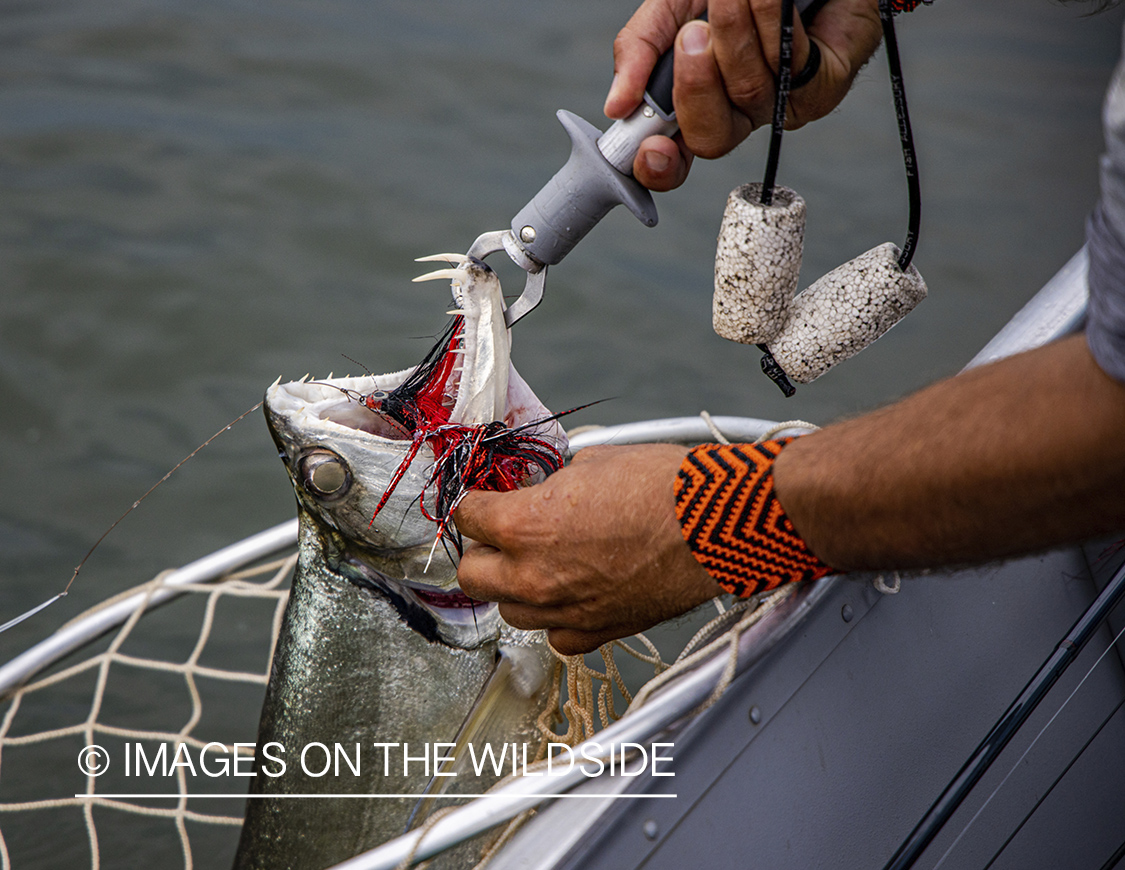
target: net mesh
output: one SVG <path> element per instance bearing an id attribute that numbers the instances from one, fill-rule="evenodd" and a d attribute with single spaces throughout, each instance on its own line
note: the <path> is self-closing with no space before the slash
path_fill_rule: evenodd
<path id="1" fill-rule="evenodd" d="M 58 866 L 67 845 L 64 817 L 71 823 L 66 866 L 116 867 L 228 866 L 244 816 L 246 780 L 227 775 L 238 758 L 249 764 L 257 721 L 297 556 L 293 554 L 203 583 L 165 586 L 170 570 L 85 612 L 70 625 L 139 592 L 144 597 L 128 618 L 99 642 L 105 647 L 11 692 L 0 726 L 0 869 Z M 703 708 L 722 695 L 733 674 L 739 635 L 793 590 L 789 586 L 762 599 L 741 601 L 729 610 L 715 598 L 718 615 L 697 631 L 674 662 L 665 661 L 656 645 L 644 635 L 607 644 L 590 657 L 556 655 L 551 697 L 538 725 L 547 740 L 575 745 L 619 718 L 615 698 L 630 706 L 644 703 L 655 689 L 721 645 L 729 647 L 729 667 Z M 82 764 L 96 765 L 100 759 L 86 754 L 92 746 L 108 748 L 109 770 L 83 775 Z M 512 821 L 483 857 L 482 866 L 528 817 L 527 813 Z M 184 593 L 169 607 L 151 607 L 153 596 L 162 588 Z M 240 670 L 229 665 L 250 652 L 258 666 Z M 14 861 L 10 840 L 26 841 Z M 624 675 L 618 652 L 634 663 Z M 18 823 L 29 814 L 36 816 L 31 826 Z M 635 698 L 626 684 L 643 685 Z M 220 711 L 207 718 L 208 701 Z M 40 755 L 22 760 L 19 755 L 39 750 Z M 78 783 L 76 794 L 58 792 Z M 56 725 L 63 715 L 70 715 L 70 724 Z M 215 693 L 225 687 L 234 697 Z M 592 664 L 600 653 L 602 669 Z M 54 775 L 40 776 L 45 765 Z"/>
<path id="2" fill-rule="evenodd" d="M 26 863 L 37 864 L 36 850 L 52 849 L 54 867 L 65 851 L 65 821 L 57 814 L 78 814 L 85 829 L 91 868 L 100 869 L 105 839 L 122 840 L 134 866 L 151 866 L 152 857 L 124 844 L 137 843 L 137 831 L 123 830 L 112 816 L 124 814 L 157 822 L 178 846 L 185 869 L 192 870 L 197 861 L 190 834 L 197 826 L 223 826 L 235 838 L 243 816 L 228 814 L 232 801 L 215 802 L 216 812 L 189 808 L 189 775 L 235 794 L 246 791 L 244 779 L 203 773 L 252 755 L 251 746 L 236 746 L 248 722 L 256 723 L 296 559 L 296 554 L 225 575 L 213 583 L 170 586 L 183 595 L 177 600 L 172 619 L 140 621 L 170 571 L 93 608 L 72 623 L 128 596 L 144 593 L 142 604 L 109 636 L 106 648 L 12 691 L 0 727 L 0 868 L 13 868 L 12 840 L 27 841 L 29 828 L 39 845 L 23 843 Z M 268 651 L 256 669 L 238 670 L 207 662 L 230 662 L 229 635 L 250 636 L 254 624 L 269 624 Z M 204 696 L 222 695 L 223 687 L 257 699 L 243 705 L 249 713 L 240 724 L 205 719 Z M 139 768 L 141 760 L 163 770 L 172 762 L 168 777 L 130 779 L 121 766 Z M 42 796 L 42 790 L 59 787 L 59 783 L 84 782 L 84 789 L 69 795 Z M 108 768 L 101 774 L 82 774 L 82 766 L 99 770 L 103 759 L 91 746 L 110 747 Z M 199 632 L 185 632 L 184 613 L 191 615 L 190 599 L 197 601 Z M 191 641 L 185 655 L 176 661 L 172 636 Z M 68 714 L 72 722 L 60 727 L 35 728 Z M 184 745 L 187 756 L 168 754 L 168 748 Z M 148 792 L 166 797 L 144 797 L 137 793 L 139 781 Z M 128 866 L 129 858 L 118 860 L 115 852 L 112 867 Z M 36 814 L 34 826 L 21 823 L 28 814 Z M 142 651 L 163 652 L 160 657 L 135 654 Z M 137 727 L 148 719 L 154 727 Z M 267 644 L 258 644 L 258 657 Z"/>

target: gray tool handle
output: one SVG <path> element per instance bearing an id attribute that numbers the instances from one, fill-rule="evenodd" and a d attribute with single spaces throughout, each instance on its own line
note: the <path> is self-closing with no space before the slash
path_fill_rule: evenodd
<path id="1" fill-rule="evenodd" d="M 656 226 L 658 217 L 651 193 L 632 177 L 632 165 L 641 142 L 650 135 L 673 135 L 678 129 L 672 102 L 674 52 L 670 48 L 660 59 L 650 76 L 643 103 L 629 118 L 615 122 L 605 134 L 574 114 L 559 110 L 558 116 L 571 139 L 572 151 L 567 163 L 514 218 L 511 225 L 512 240 L 537 266 L 557 264 L 615 205 L 623 204 L 647 226 Z M 795 0 L 804 21 L 809 21 L 826 0 Z"/>
<path id="2" fill-rule="evenodd" d="M 572 151 L 566 164 L 513 219 L 511 229 L 514 238 L 522 249 L 539 263 L 545 265 L 557 264 L 615 205 L 624 203 L 647 227 L 657 224 L 656 208 L 650 192 L 629 175 L 620 172 L 607 162 L 598 149 L 597 142 L 602 135 L 600 130 L 572 113 L 560 109 L 557 115 L 571 139 Z"/>

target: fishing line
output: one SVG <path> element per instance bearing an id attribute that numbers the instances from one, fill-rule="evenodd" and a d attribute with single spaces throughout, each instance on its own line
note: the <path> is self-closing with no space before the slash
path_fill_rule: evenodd
<path id="1" fill-rule="evenodd" d="M 41 604 L 0 626 L 0 634 L 39 612 L 66 595 L 83 567 L 96 549 L 114 529 L 158 487 L 166 481 L 170 476 L 191 459 L 201 450 L 234 425 L 263 406 L 264 402 L 260 401 L 219 430 L 192 451 L 171 469 L 117 518 L 95 542 L 75 568 L 70 579 L 62 591 Z"/>
<path id="2" fill-rule="evenodd" d="M 51 598 L 21 615 L 3 624 L 0 628 L 1 633 L 29 618 L 52 604 L 60 598 L 68 594 L 64 591 L 57 594 Z"/>
<path id="3" fill-rule="evenodd" d="M 1099 870 L 1113 870 L 1125 856 L 1125 841 L 1123 841 L 1121 845 L 1116 849 L 1114 853 Z"/>
<path id="4" fill-rule="evenodd" d="M 1125 596 L 1125 566 L 1121 566 L 1113 577 L 1081 615 L 1002 715 L 884 866 L 884 870 L 909 870 L 988 770 L 1056 683 L 1075 661 L 1107 617 Z M 1116 639 L 1095 663 L 1094 668 L 1112 647 Z M 1086 681 L 1093 667 L 1075 690 Z M 1063 706 L 1074 696 L 1073 691 Z"/>
<path id="5" fill-rule="evenodd" d="M 988 870 L 1050 794 L 1053 790 L 1083 754 L 1093 741 L 1116 714 L 1125 704 L 1125 697 L 1123 697 L 1106 717 L 1082 747 L 1072 758 L 1063 770 L 1055 779 L 995 853 L 988 863 L 982 870 Z"/>
<path id="6" fill-rule="evenodd" d="M 1113 639 L 1061 705 L 1039 732 L 1020 756 L 1008 772 L 960 832 L 938 862 L 934 866 L 933 870 L 938 870 L 969 829 L 1016 770 L 1023 762 L 1032 749 L 1066 707 L 1104 657 L 1112 650 L 1125 633 L 1125 626 Z"/>
<path id="7" fill-rule="evenodd" d="M 888 62 L 890 80 L 907 179 L 909 207 L 907 235 L 898 261 L 900 269 L 904 271 L 908 268 L 916 249 L 920 225 L 921 196 L 916 153 L 909 116 L 901 63 L 893 20 L 894 12 L 891 0 L 879 0 L 879 10 Z M 779 52 L 779 67 L 769 149 L 760 198 L 761 205 L 772 205 L 791 82 L 791 76 L 794 9 L 793 0 L 783 0 L 780 19 L 781 33 Z M 810 41 L 810 52 L 819 51 L 814 42 Z"/>
<path id="8" fill-rule="evenodd" d="M 340 355 L 354 364 L 360 366 L 365 371 L 367 375 L 375 379 L 377 376 L 361 362 L 345 354 L 341 353 Z"/>

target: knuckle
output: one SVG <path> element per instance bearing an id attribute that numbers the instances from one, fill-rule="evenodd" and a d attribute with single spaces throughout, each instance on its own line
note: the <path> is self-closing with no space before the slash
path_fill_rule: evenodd
<path id="1" fill-rule="evenodd" d="M 702 133 L 692 133 L 687 130 L 683 130 L 685 143 L 696 156 L 706 159 L 716 159 L 723 156 L 729 152 L 733 146 L 725 137 L 721 138 L 716 136 L 705 128 Z"/>
<path id="2" fill-rule="evenodd" d="M 635 32 L 631 22 L 616 35 L 613 44 L 613 55 L 616 67 L 646 62 L 652 64 L 659 57 L 662 52 L 651 40 L 641 33 Z"/>
<path id="3" fill-rule="evenodd" d="M 506 623 L 514 628 L 525 630 L 532 630 L 539 627 L 532 618 L 531 619 L 526 610 L 517 606 L 501 603 L 499 606 L 499 613 Z"/>
<path id="4" fill-rule="evenodd" d="M 520 521 L 509 511 L 496 511 L 490 519 L 490 529 L 493 539 L 502 542 L 510 542 L 519 529 Z"/>
<path id="5" fill-rule="evenodd" d="M 613 51 L 615 56 L 627 54 L 636 44 L 638 39 L 633 33 L 628 23 L 623 29 L 618 32 L 613 42 Z"/>
<path id="6" fill-rule="evenodd" d="M 772 107 L 774 95 L 774 85 L 772 79 L 761 76 L 752 76 L 744 78 L 736 78 L 727 85 L 727 94 L 733 104 L 744 111 L 748 110 L 756 110 L 764 105 L 768 104 Z"/>
<path id="7" fill-rule="evenodd" d="M 693 149 L 698 156 L 705 159 L 717 159 L 727 154 L 730 149 L 723 143 L 716 141 L 706 141 L 701 143 Z"/>
<path id="8" fill-rule="evenodd" d="M 567 629 L 552 629 L 547 632 L 550 645 L 561 655 L 566 656 L 578 655 L 588 651 L 587 645 L 582 642 L 580 633 Z"/>
<path id="9" fill-rule="evenodd" d="M 483 600 L 485 596 L 483 587 L 477 585 L 477 578 L 471 570 L 466 567 L 464 558 L 458 568 L 457 575 L 457 582 L 459 587 L 463 593 L 472 598 L 479 600 Z"/>
<path id="10" fill-rule="evenodd" d="M 616 66 L 620 66 L 627 58 L 629 54 L 633 38 L 627 31 L 627 29 L 622 29 L 616 36 L 613 42 L 612 50 Z"/>
<path id="11" fill-rule="evenodd" d="M 708 10 L 708 20 L 714 32 L 721 37 L 730 34 L 737 34 L 741 39 L 746 30 L 746 14 L 744 10 L 737 8 L 736 4 L 722 3 L 711 3 Z"/>
<path id="12" fill-rule="evenodd" d="M 542 584 L 535 582 L 531 582 L 524 588 L 523 597 L 527 604 L 536 607 L 549 607 L 553 602 L 553 596 L 549 590 Z"/>

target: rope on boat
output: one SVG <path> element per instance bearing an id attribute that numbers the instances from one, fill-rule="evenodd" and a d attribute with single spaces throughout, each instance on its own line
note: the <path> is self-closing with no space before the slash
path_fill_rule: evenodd
<path id="1" fill-rule="evenodd" d="M 755 440 L 754 444 L 759 444 L 771 439 L 781 432 L 791 429 L 802 429 L 812 431 L 817 431 L 820 427 L 810 422 L 799 420 L 791 420 L 778 423 L 768 429 L 760 436 Z"/>
<path id="2" fill-rule="evenodd" d="M 883 595 L 893 595 L 899 593 L 901 586 L 901 574 L 897 571 L 893 571 L 891 575 L 892 581 L 888 584 L 883 574 L 876 575 L 872 582 L 875 589 Z"/>
<path id="3" fill-rule="evenodd" d="M 622 640 L 616 640 L 599 647 L 598 651 L 606 665 L 605 672 L 587 666 L 583 655 L 565 656 L 550 648 L 556 659 L 547 707 L 537 723 L 544 740 L 535 763 L 527 766 L 525 774 L 547 769 L 548 761 L 545 756 L 548 741 L 573 747 L 597 734 L 596 717 L 604 728 L 621 717 L 614 709 L 612 688 L 616 687 L 625 699 L 630 712 L 648 702 L 659 688 L 726 648 L 727 664 L 711 695 L 688 715 L 695 716 L 710 707 L 726 693 L 737 669 L 740 636 L 797 590 L 796 584 L 788 584 L 774 592 L 741 601 L 720 613 L 697 632 L 672 664 L 665 662 L 654 644 L 641 632 L 631 637 L 644 645 L 648 652 L 639 651 Z M 655 676 L 642 686 L 635 697 L 631 696 L 617 668 L 614 653 L 618 649 L 654 667 Z M 536 812 L 532 808 L 511 819 L 497 839 L 484 849 L 480 861 L 471 870 L 482 870 L 500 850 Z M 456 807 L 446 807 L 427 818 L 409 853 L 399 865 L 398 870 L 410 868 L 426 834 L 439 819 Z M 500 788 L 521 775 L 509 774 L 493 785 L 489 792 Z M 560 712 L 558 707 L 564 682 L 569 695 Z M 551 726 L 565 720 L 567 731 L 560 735 Z M 600 755 L 587 753 L 585 757 L 593 761 Z M 602 753 L 601 761 L 609 757 Z M 602 684 L 595 690 L 595 682 Z"/>

